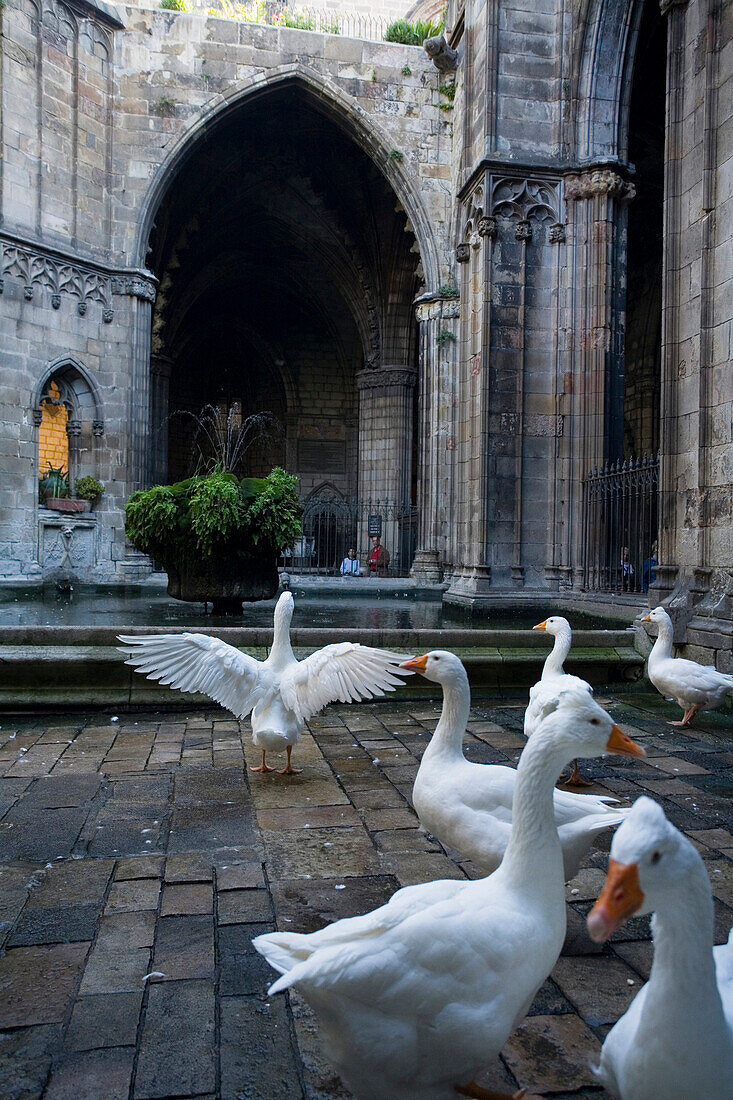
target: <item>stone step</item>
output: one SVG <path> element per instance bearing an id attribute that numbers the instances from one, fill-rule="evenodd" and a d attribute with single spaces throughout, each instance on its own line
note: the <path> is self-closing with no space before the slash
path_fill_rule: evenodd
<path id="1" fill-rule="evenodd" d="M 180 693 L 136 673 L 113 645 L 80 644 L 7 644 L 0 646 L 0 707 L 17 711 L 41 707 L 82 707 L 90 705 L 112 706 L 121 709 L 133 706 L 178 707 L 211 702 L 205 696 Z M 470 632 L 413 632 L 410 645 L 390 636 L 408 632 L 386 631 L 361 632 L 360 641 L 416 654 L 431 648 L 450 648 L 465 662 L 472 688 L 528 689 L 539 677 L 548 646 L 538 647 L 527 632 L 515 632 L 529 643 L 521 646 L 511 632 L 476 632 L 471 635 L 501 635 L 488 644 L 464 645 L 456 635 Z M 566 664 L 567 671 L 587 680 L 596 687 L 632 682 L 643 675 L 643 658 L 636 652 L 626 631 L 580 632 L 575 635 L 578 642 Z M 436 685 L 415 675 L 400 690 L 400 696 L 437 695 Z M 295 645 L 296 655 L 302 659 L 322 644 L 319 637 L 307 645 Z M 265 645 L 246 645 L 246 651 L 261 660 L 268 654 Z M 592 642 L 587 635 L 603 635 L 602 642 Z M 318 631 L 299 631 L 295 635 L 327 633 Z M 436 642 L 431 639 L 437 634 L 451 635 Z M 329 641 L 337 640 L 333 631 L 327 632 Z M 365 638 L 365 634 L 379 634 L 379 639 Z"/>

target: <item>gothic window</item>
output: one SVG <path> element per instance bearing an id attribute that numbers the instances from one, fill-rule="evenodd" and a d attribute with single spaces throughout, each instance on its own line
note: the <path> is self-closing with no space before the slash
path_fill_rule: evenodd
<path id="1" fill-rule="evenodd" d="M 87 475 L 97 476 L 95 449 L 95 441 L 104 431 L 99 399 L 94 386 L 81 365 L 70 359 L 52 365 L 44 381 L 37 391 L 33 402 L 33 420 L 38 429 L 38 478 L 48 473 L 49 468 L 63 470 L 72 486 L 79 477 Z"/>

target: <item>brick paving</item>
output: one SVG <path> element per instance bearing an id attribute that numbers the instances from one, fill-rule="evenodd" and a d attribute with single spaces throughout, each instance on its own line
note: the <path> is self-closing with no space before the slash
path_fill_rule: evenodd
<path id="1" fill-rule="evenodd" d="M 268 1000 L 264 992 L 273 974 L 251 947 L 252 936 L 275 927 L 311 931 L 334 919 L 378 906 L 400 886 L 436 878 L 473 876 L 473 867 L 420 830 L 408 801 L 419 758 L 438 717 L 439 703 L 395 699 L 385 703 L 331 708 L 314 721 L 296 750 L 295 762 L 305 770 L 295 778 L 247 774 L 245 756 L 255 763 L 247 722 L 240 725 L 221 710 L 111 715 L 98 713 L 3 720 L 0 737 L 0 1095 L 5 1100 L 191 1097 L 233 1100 L 343 1099 L 348 1095 L 320 1053 L 316 1021 L 297 993 Z M 648 975 L 651 956 L 647 918 L 633 919 L 603 948 L 589 942 L 583 920 L 601 885 L 611 833 L 607 833 L 568 888 L 568 934 L 561 959 L 485 1082 L 566 1097 L 602 1097 L 589 1068 L 604 1036 Z M 733 923 L 733 841 L 729 800 L 733 786 L 733 726 L 730 711 L 704 716 L 689 734 L 665 725 L 677 713 L 657 696 L 640 692 L 603 701 L 623 728 L 648 748 L 646 763 L 611 757 L 585 764 L 598 786 L 625 799 L 651 793 L 695 843 L 705 859 L 716 898 L 718 943 Z M 520 701 L 486 698 L 475 700 L 465 746 L 471 760 L 514 764 L 522 745 Z"/>

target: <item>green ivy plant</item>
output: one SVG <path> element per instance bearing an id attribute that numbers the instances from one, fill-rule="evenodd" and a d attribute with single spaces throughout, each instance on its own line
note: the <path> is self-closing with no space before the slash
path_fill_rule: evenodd
<path id="1" fill-rule="evenodd" d="M 161 9 L 178 12 L 186 12 L 189 10 L 187 0 L 160 0 L 159 6 Z"/>

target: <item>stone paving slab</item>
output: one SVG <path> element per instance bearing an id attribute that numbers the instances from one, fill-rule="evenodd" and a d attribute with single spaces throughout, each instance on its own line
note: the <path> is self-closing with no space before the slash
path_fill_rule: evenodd
<path id="1" fill-rule="evenodd" d="M 439 716 L 438 700 L 392 699 L 370 705 L 330 708 L 312 722 L 293 753 L 302 774 L 289 778 L 248 772 L 257 757 L 249 728 L 218 708 L 112 716 L 103 712 L 4 719 L 0 737 L 0 1090 L 3 1099 L 146 1100 L 172 1096 L 200 1100 L 348 1100 L 348 1094 L 321 1051 L 316 1018 L 295 991 L 267 1000 L 273 972 L 251 946 L 253 936 L 277 928 L 307 931 L 385 903 L 398 887 L 441 877 L 477 877 L 476 869 L 422 831 L 408 799 L 418 762 Z M 520 1084 L 556 1100 L 603 1097 L 589 1069 L 607 1032 L 647 977 L 652 958 L 647 918 L 633 919 L 604 946 L 590 942 L 584 919 L 603 882 L 611 833 L 603 833 L 566 891 L 568 931 L 561 959 L 531 1005 L 530 1014 L 480 1080 L 487 1087 L 514 1089 Z M 612 757 L 586 763 L 596 790 L 627 799 L 650 793 L 699 848 L 714 885 L 717 941 L 724 940 L 733 921 L 733 832 L 729 799 L 733 789 L 733 723 L 727 713 L 705 714 L 689 733 L 668 727 L 669 709 L 657 696 L 642 692 L 603 698 L 621 727 L 650 748 L 645 763 Z M 523 700 L 485 696 L 475 699 L 465 743 L 469 759 L 514 765 L 522 747 Z"/>

